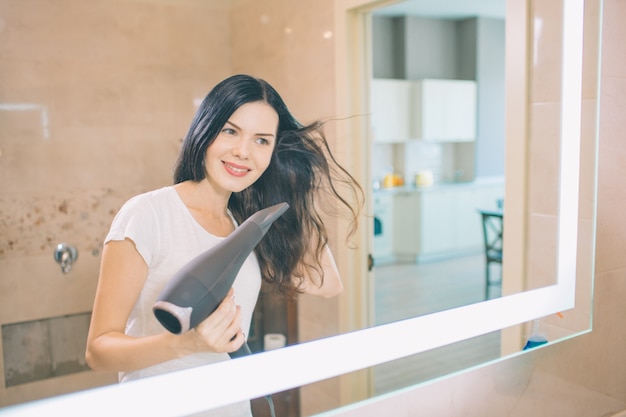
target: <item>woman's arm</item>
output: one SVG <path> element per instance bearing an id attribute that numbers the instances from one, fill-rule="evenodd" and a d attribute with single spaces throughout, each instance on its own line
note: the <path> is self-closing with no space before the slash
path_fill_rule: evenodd
<path id="1" fill-rule="evenodd" d="M 178 336 L 165 331 L 158 335 L 143 337 L 132 337 L 125 334 L 126 322 L 146 280 L 148 268 L 131 240 L 127 239 L 122 241 L 110 241 L 104 246 L 98 283 L 87 342 L 86 359 L 90 367 L 97 371 L 130 371 L 150 366 L 193 353 L 205 351 L 226 352 L 235 351 L 244 341 L 240 327 L 239 310 L 234 301 L 232 294 L 223 301 L 215 312 L 195 329 Z"/>
<path id="2" fill-rule="evenodd" d="M 313 268 L 303 268 L 306 272 L 304 277 L 299 279 L 295 278 L 295 284 L 301 292 L 312 295 L 321 296 L 326 298 L 330 298 L 339 295 L 343 290 L 343 284 L 338 269 L 331 251 L 327 244 L 325 245 L 321 257 L 320 262 L 323 274 L 323 283 L 320 272 Z"/>

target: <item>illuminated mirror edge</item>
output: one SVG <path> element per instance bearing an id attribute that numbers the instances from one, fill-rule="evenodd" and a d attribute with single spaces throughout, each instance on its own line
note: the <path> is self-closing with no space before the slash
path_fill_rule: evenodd
<path id="1" fill-rule="evenodd" d="M 0 415 L 24 416 L 54 414 L 55 410 L 65 414 L 70 410 L 89 410 L 90 415 L 107 415 L 133 412 L 134 403 L 141 406 L 140 412 L 158 416 L 169 416 L 185 414 L 216 407 L 240 400 L 257 397 L 371 366 L 467 338 L 562 311 L 573 307 L 575 273 L 559 262 L 559 284 L 473 305 L 294 346 L 249 357 L 165 375 L 122 385 L 110 386 L 0 410 Z M 464 320 L 480 324 L 453 335 L 444 334 L 416 342 L 413 335 L 431 331 L 435 336 L 441 328 L 460 328 Z M 572 219 L 564 215 L 560 229 L 565 232 Z M 565 259 L 571 248 L 564 245 L 560 248 L 560 259 Z M 567 159 L 577 157 L 575 148 L 563 162 L 578 163 Z M 563 144 L 569 146 L 572 140 L 566 140 L 563 135 Z M 179 400 L 174 405 L 169 400 L 174 396 Z M 560 206 L 567 210 L 577 204 Z M 207 390 L 216 394 L 206 398 Z M 581 5 L 581 0 L 569 4 Z M 203 381 L 190 385 L 189 381 Z M 570 66 L 564 64 L 564 72 Z M 562 198 L 572 198 L 571 194 Z"/>

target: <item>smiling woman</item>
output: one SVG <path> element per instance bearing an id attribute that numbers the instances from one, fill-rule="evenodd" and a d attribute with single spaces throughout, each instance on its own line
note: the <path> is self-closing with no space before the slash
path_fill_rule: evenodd
<path id="1" fill-rule="evenodd" d="M 332 256 L 327 246 L 327 233 L 316 206 L 309 203 L 326 193 L 319 184 L 328 184 L 328 195 L 340 204 L 345 201 L 335 190 L 334 181 L 353 179 L 334 162 L 320 133 L 315 130 L 317 123 L 307 128 L 296 121 L 276 91 L 265 81 L 245 75 L 235 75 L 222 81 L 211 90 L 200 106 L 180 150 L 174 185 L 136 196 L 127 202 L 118 213 L 105 240 L 98 283 L 87 344 L 86 360 L 94 370 L 120 372 L 120 381 L 124 382 L 223 361 L 245 344 L 262 279 L 280 292 L 290 295 L 302 292 L 326 296 L 336 295 L 342 283 Z M 195 326 L 179 334 L 166 333 L 152 312 L 159 294 L 177 272 L 200 254 L 219 245 L 240 224 L 262 209 L 286 202 L 291 209 L 275 221 L 238 271 L 232 288 L 213 312 Z M 206 414 L 246 416 L 251 414 L 248 400 Z M 344 177 L 333 176 L 334 171 L 345 173 Z M 353 182 L 355 193 L 360 188 Z"/>

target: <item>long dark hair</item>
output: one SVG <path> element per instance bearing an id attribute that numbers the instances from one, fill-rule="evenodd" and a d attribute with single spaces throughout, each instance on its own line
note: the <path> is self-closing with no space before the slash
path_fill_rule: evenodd
<path id="1" fill-rule="evenodd" d="M 260 266 L 263 279 L 278 288 L 281 293 L 291 296 L 297 294 L 297 281 L 294 285 L 292 277 L 302 277 L 306 272 L 302 268 L 322 271 L 319 260 L 329 237 L 322 216 L 333 213 L 331 207 L 343 206 L 351 217 L 349 236 L 356 230 L 357 218 L 363 199 L 362 189 L 355 180 L 335 159 L 324 136 L 322 122 L 315 122 L 305 126 L 295 119 L 276 90 L 267 81 L 246 75 L 235 75 L 222 81 L 213 88 L 205 98 L 198 109 L 182 145 L 174 174 L 174 183 L 190 180 L 198 182 L 205 178 L 206 172 L 203 162 L 207 150 L 232 114 L 243 104 L 259 101 L 267 102 L 277 112 L 279 119 L 276 143 L 269 166 L 255 183 L 240 192 L 232 193 L 228 207 L 239 224 L 258 210 L 286 201 L 291 207 L 272 226 L 255 250 Z M 313 264 L 302 264 L 307 252 L 315 260 Z M 339 188 L 352 194 L 350 200 L 342 195 Z"/>

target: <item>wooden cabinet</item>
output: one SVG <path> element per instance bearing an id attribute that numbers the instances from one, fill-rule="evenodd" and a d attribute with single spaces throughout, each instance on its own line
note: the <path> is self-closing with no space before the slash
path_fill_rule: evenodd
<path id="1" fill-rule="evenodd" d="M 494 184 L 441 186 L 426 190 L 399 192 L 394 195 L 393 206 L 394 229 L 393 234 L 393 253 L 398 260 L 413 260 L 424 261 L 460 255 L 480 251 L 483 245 L 483 241 L 479 209 L 495 209 L 497 199 L 503 197 L 503 183 Z"/>
<path id="2" fill-rule="evenodd" d="M 450 80 L 427 79 L 414 82 L 412 110 L 414 116 L 412 130 L 414 138 L 425 140 L 444 141 L 472 141 L 476 139 L 477 108 L 477 95 L 476 82 L 468 80 Z"/>
<path id="3" fill-rule="evenodd" d="M 371 86 L 371 127 L 374 141 L 381 143 L 396 143 L 414 139 L 433 141 L 473 141 L 476 137 L 477 109 L 477 90 L 475 81 L 467 80 L 450 80 L 428 79 L 415 81 L 395 79 L 373 79 Z"/>

